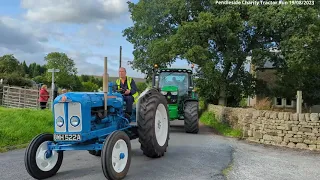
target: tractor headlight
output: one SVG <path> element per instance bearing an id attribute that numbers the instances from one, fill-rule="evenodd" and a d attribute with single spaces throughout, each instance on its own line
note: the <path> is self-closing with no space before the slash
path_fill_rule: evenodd
<path id="1" fill-rule="evenodd" d="M 64 121 L 62 117 L 61 116 L 57 118 L 56 121 L 57 126 L 62 127 L 64 125 Z"/>
<path id="2" fill-rule="evenodd" d="M 167 95 L 167 92 L 166 91 L 162 91 L 161 92 L 163 95 Z"/>
<path id="3" fill-rule="evenodd" d="M 176 90 L 175 92 L 171 92 L 171 95 L 177 95 L 178 93 Z"/>
<path id="4" fill-rule="evenodd" d="M 71 125 L 75 127 L 79 125 L 80 124 L 80 120 L 79 117 L 75 116 L 71 117 L 70 121 Z"/>

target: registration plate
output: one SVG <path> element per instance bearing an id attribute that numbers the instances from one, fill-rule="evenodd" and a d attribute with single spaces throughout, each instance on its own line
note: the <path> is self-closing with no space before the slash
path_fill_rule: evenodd
<path id="1" fill-rule="evenodd" d="M 81 141 L 81 135 L 79 134 L 54 134 L 54 140 L 57 141 Z"/>

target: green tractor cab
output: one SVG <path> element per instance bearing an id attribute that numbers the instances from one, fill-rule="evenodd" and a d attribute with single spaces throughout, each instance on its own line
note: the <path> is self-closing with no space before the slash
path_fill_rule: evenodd
<path id="1" fill-rule="evenodd" d="M 159 68 L 155 65 L 152 83 L 153 88 L 156 88 L 166 97 L 169 111 L 169 116 L 171 121 L 176 120 L 184 120 L 184 125 L 186 133 L 198 133 L 199 129 L 199 116 L 198 118 L 199 105 L 198 98 L 194 88 L 193 79 L 193 69 L 188 69 L 166 68 Z"/>

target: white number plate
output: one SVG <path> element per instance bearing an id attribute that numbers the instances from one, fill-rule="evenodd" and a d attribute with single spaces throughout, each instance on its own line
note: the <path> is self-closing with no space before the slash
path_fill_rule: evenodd
<path id="1" fill-rule="evenodd" d="M 81 141 L 81 135 L 79 134 L 54 134 L 54 140 L 57 141 Z"/>

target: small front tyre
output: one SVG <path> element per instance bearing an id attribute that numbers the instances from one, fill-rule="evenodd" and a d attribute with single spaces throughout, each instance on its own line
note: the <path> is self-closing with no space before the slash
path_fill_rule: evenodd
<path id="1" fill-rule="evenodd" d="M 119 180 L 124 178 L 127 174 L 129 170 L 131 162 L 131 148 L 130 139 L 128 135 L 124 132 L 122 131 L 116 131 L 114 132 L 108 136 L 104 143 L 104 145 L 101 154 L 101 161 L 103 173 L 106 178 L 110 180 Z"/>
<path id="2" fill-rule="evenodd" d="M 47 146 L 48 142 L 53 142 L 53 135 L 51 134 L 40 134 L 34 138 L 26 149 L 25 154 L 24 160 L 26 169 L 27 171 L 33 178 L 38 179 L 45 179 L 54 176 L 60 168 L 63 160 L 63 153 L 62 151 L 56 152 L 58 151 L 49 151 Z"/>
<path id="3" fill-rule="evenodd" d="M 199 106 L 197 101 L 189 101 L 185 103 L 184 114 L 185 118 L 184 123 L 185 132 L 188 133 L 197 134 L 199 131 L 199 116 L 198 114 Z"/>

